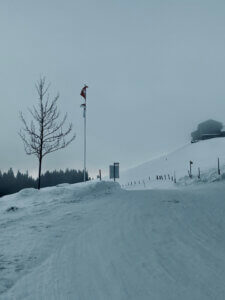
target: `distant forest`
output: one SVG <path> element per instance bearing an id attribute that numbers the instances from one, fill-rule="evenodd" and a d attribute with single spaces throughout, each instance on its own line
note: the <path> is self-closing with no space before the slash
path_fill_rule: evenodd
<path id="1" fill-rule="evenodd" d="M 0 170 L 0 197 L 10 194 L 15 193 L 25 188 L 37 188 L 38 183 L 38 179 L 34 179 L 33 177 L 29 176 L 28 172 L 22 174 L 19 170 L 15 175 L 12 167 L 8 171 L 3 173 Z M 63 183 L 71 183 L 69 184 L 81 182 L 83 181 L 83 171 L 78 170 L 72 170 L 66 169 L 65 171 L 61 170 L 57 171 L 56 170 L 51 172 L 48 171 L 41 175 L 41 187 L 55 186 L 55 185 Z M 88 180 L 88 173 L 86 173 L 86 180 Z"/>

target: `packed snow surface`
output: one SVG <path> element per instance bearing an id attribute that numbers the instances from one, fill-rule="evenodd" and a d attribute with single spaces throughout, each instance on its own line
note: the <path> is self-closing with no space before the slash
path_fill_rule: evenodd
<path id="1" fill-rule="evenodd" d="M 223 182 L 197 187 L 166 190 L 123 190 L 116 182 L 89 182 L 85 184 L 63 185 L 39 190 L 28 189 L 0 199 L 0 300 L 29 299 L 36 300 L 45 299 L 51 300 L 79 299 L 114 300 L 127 299 L 180 299 L 225 299 L 225 241 L 224 237 L 225 227 L 225 186 Z"/>

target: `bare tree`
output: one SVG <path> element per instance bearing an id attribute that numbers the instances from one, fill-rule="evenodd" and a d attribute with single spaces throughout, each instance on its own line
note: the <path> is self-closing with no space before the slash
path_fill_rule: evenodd
<path id="1" fill-rule="evenodd" d="M 42 163 L 43 159 L 46 155 L 50 153 L 66 147 L 75 139 L 75 135 L 72 132 L 72 122 L 64 130 L 65 123 L 67 119 L 67 113 L 60 119 L 60 113 L 57 106 L 57 102 L 59 98 L 59 94 L 52 100 L 50 100 L 48 92 L 50 84 L 46 84 L 45 77 L 41 77 L 37 83 L 36 88 L 38 96 L 38 105 L 29 110 L 30 113 L 33 119 L 29 126 L 22 113 L 20 111 L 20 117 L 24 127 L 20 130 L 19 134 L 24 144 L 24 148 L 27 155 L 35 155 L 38 159 L 39 164 L 38 179 L 38 189 L 40 189 L 41 181 L 41 175 Z"/>

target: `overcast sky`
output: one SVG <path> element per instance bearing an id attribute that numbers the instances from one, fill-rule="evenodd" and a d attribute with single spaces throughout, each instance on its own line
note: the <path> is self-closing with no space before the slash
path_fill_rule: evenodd
<path id="1" fill-rule="evenodd" d="M 43 165 L 44 170 L 48 169 L 83 168 L 83 120 L 80 106 L 81 102 L 80 91 L 85 82 L 89 87 L 87 99 L 88 103 L 87 122 L 87 166 L 92 175 L 96 174 L 99 168 L 107 171 L 110 163 L 119 161 L 123 170 L 149 160 L 153 157 L 176 148 L 190 141 L 190 133 L 199 122 L 211 118 L 225 122 L 225 1 L 189 0 L 162 1 L 158 0 L 33 0 L 0 0 L 0 28 L 1 32 L 0 55 L 0 75 L 1 95 L 0 126 L 1 146 L 0 169 L 5 170 L 11 167 L 22 170 L 28 170 L 34 173 L 38 167 L 36 157 L 28 157 L 24 152 L 23 145 L 17 133 L 22 125 L 19 119 L 19 111 L 23 111 L 29 120 L 27 108 L 38 102 L 34 84 L 42 74 L 51 82 L 50 94 L 53 96 L 60 91 L 59 107 L 62 112 L 68 112 L 68 117 L 73 123 L 77 138 L 68 148 L 47 156 Z"/>

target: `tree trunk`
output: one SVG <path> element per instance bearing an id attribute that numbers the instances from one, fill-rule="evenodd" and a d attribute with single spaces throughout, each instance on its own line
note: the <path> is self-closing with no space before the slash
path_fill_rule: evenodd
<path id="1" fill-rule="evenodd" d="M 38 189 L 40 189 L 41 183 L 41 174 L 42 160 L 42 156 L 39 160 L 39 165 L 38 180 Z"/>

